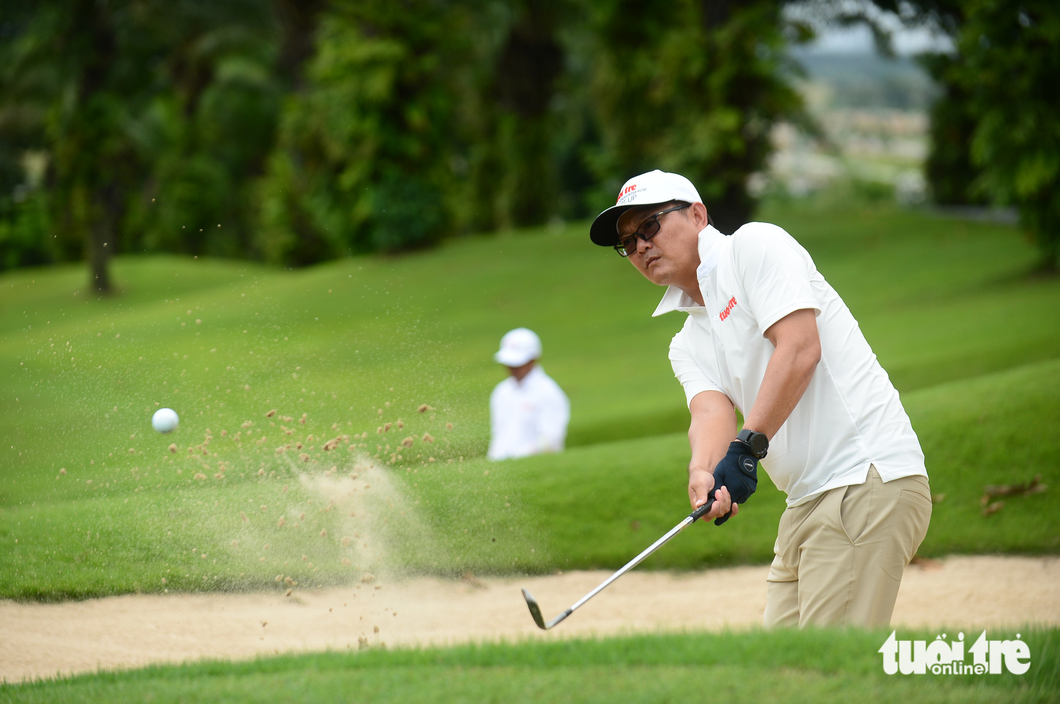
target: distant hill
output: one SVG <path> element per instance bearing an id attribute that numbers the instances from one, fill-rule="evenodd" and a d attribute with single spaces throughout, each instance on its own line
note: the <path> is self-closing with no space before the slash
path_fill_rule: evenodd
<path id="1" fill-rule="evenodd" d="M 812 94 L 811 107 L 821 109 L 851 108 L 927 111 L 938 92 L 936 84 L 914 58 L 902 56 L 891 59 L 872 53 L 821 53 L 796 48 L 790 54 L 806 71 L 804 88 Z"/>

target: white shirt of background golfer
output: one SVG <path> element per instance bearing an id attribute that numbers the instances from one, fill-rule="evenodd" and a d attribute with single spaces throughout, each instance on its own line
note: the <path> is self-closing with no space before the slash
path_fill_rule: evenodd
<path id="1" fill-rule="evenodd" d="M 541 353 L 541 343 L 537 335 L 526 328 L 518 328 L 506 334 L 494 359 L 509 368 L 510 376 L 495 387 L 490 398 L 491 439 L 488 454 L 489 459 L 496 460 L 521 457 L 548 452 L 559 452 L 563 450 L 570 416 L 569 400 L 556 382 L 546 374 L 537 361 Z"/>

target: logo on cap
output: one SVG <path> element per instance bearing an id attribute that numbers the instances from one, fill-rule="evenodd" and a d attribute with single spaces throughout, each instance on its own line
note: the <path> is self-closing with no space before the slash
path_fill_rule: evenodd
<path id="1" fill-rule="evenodd" d="M 620 202 L 627 196 L 637 189 L 637 184 L 631 184 L 623 189 L 616 200 L 616 203 Z"/>

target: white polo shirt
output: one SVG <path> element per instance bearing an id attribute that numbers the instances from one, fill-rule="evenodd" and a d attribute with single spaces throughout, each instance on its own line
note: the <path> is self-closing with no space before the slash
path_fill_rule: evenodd
<path id="1" fill-rule="evenodd" d="M 774 347 L 763 333 L 778 320 L 799 309 L 814 309 L 823 353 L 806 392 L 771 442 L 768 455 L 761 464 L 777 487 L 786 493 L 788 506 L 797 506 L 832 488 L 864 483 L 870 464 L 874 464 L 884 482 L 911 475 L 927 475 L 921 446 L 895 390 L 844 302 L 819 273 L 807 251 L 779 226 L 752 222 L 726 237 L 710 225 L 699 234 L 700 265 L 697 274 L 705 306 L 701 307 L 675 286 L 669 287 L 654 315 L 678 310 L 689 314 L 683 329 L 672 338 L 669 358 L 690 404 L 693 397 L 706 390 L 723 392 L 746 417 L 751 412 Z"/>
<path id="2" fill-rule="evenodd" d="M 487 458 L 494 460 L 521 457 L 547 452 L 558 452 L 563 450 L 570 416 L 569 400 L 556 382 L 544 372 L 540 365 L 535 365 L 520 382 L 510 376 L 496 386 L 490 396 L 491 437 Z"/>

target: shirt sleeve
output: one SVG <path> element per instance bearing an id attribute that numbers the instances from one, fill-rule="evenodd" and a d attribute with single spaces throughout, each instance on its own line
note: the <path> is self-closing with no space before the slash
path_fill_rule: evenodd
<path id="1" fill-rule="evenodd" d="M 564 448 L 570 414 L 569 399 L 558 385 L 553 381 L 543 389 L 537 424 L 539 435 L 539 450 L 545 452 L 561 452 Z"/>
<path id="2" fill-rule="evenodd" d="M 692 398 L 705 391 L 717 391 L 726 393 L 717 380 L 719 376 L 716 370 L 713 348 L 710 344 L 700 344 L 694 347 L 692 324 L 692 320 L 689 316 L 684 328 L 675 335 L 670 344 L 669 357 L 675 376 L 682 385 L 686 398 L 686 404 L 690 405 Z M 694 353 L 698 346 L 698 354 Z"/>
<path id="3" fill-rule="evenodd" d="M 806 250 L 786 232 L 777 226 L 760 223 L 754 223 L 738 230 L 733 236 L 733 254 L 736 273 L 748 297 L 748 306 L 763 333 L 776 322 L 795 311 L 803 309 L 813 309 L 818 316 L 821 312 L 820 304 L 812 288 L 811 278 L 815 271 L 813 262 Z"/>
<path id="4" fill-rule="evenodd" d="M 487 457 L 492 460 L 500 459 L 502 454 L 500 446 L 500 442 L 501 430 L 499 426 L 502 410 L 499 407 L 503 381 L 491 391 L 489 402 L 490 418 L 490 440 L 488 448 Z"/>

